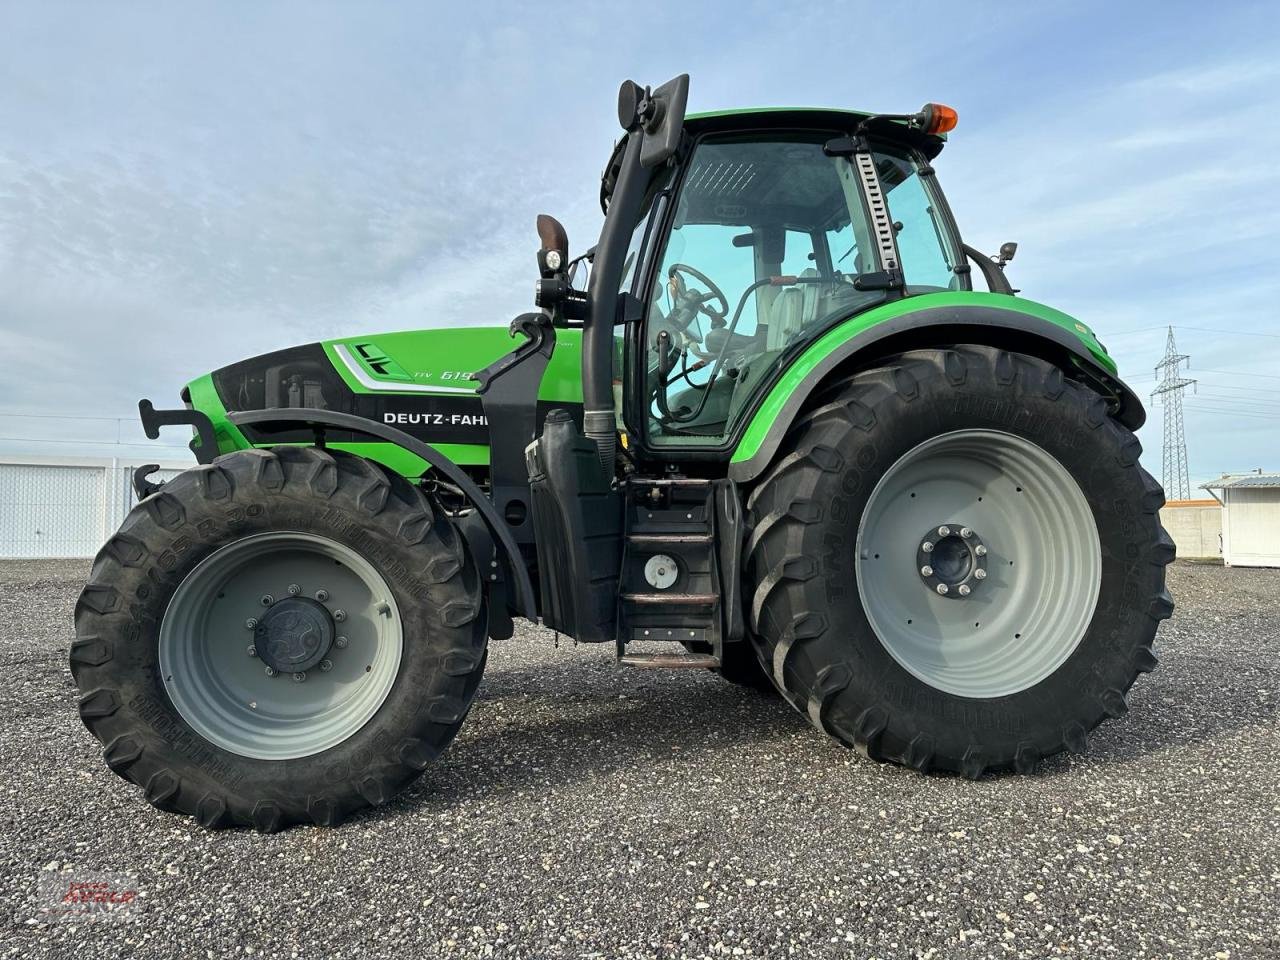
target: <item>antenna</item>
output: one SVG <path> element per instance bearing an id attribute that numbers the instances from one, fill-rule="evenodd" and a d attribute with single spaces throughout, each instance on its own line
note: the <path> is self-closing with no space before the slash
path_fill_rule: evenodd
<path id="1" fill-rule="evenodd" d="M 1196 384 L 1196 380 L 1180 376 L 1183 364 L 1189 364 L 1190 356 L 1177 353 L 1173 327 L 1169 325 L 1165 355 L 1155 367 L 1158 382 L 1151 396 L 1153 404 L 1158 396 L 1164 408 L 1163 439 L 1163 461 L 1162 482 L 1167 500 L 1189 499 L 1190 487 L 1183 410 L 1183 392 L 1186 387 Z"/>

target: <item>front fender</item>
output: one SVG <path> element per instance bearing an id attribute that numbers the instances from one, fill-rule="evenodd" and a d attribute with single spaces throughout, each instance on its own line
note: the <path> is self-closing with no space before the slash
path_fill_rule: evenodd
<path id="1" fill-rule="evenodd" d="M 1087 325 L 1053 308 L 1025 299 L 979 292 L 946 292 L 903 298 L 841 322 L 815 341 L 791 362 L 754 413 L 731 458 L 728 477 L 740 483 L 757 477 L 770 463 L 788 429 L 814 390 L 833 376 L 902 350 L 952 343 L 974 342 L 1031 352 L 1052 362 L 1070 366 L 1113 402 L 1113 416 L 1134 431 L 1145 422 L 1145 412 L 1137 396 L 1117 378 L 1115 363 Z"/>
<path id="2" fill-rule="evenodd" d="M 285 409 L 243 411 L 230 414 L 228 418 L 237 427 L 251 425 L 266 429 L 287 430 L 302 427 L 323 433 L 326 429 L 344 430 L 373 437 L 400 447 L 430 465 L 460 490 L 480 515 L 507 567 L 507 571 L 515 588 L 516 602 L 521 613 L 532 622 L 537 623 L 536 597 L 528 571 L 521 558 L 520 550 L 507 526 L 486 494 L 465 471 L 429 444 L 393 427 L 350 414 L 310 408 L 289 408 Z"/>

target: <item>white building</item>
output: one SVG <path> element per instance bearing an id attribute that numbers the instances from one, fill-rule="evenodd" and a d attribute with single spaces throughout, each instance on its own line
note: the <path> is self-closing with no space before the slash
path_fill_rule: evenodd
<path id="1" fill-rule="evenodd" d="M 131 484 L 134 467 L 156 459 L 14 456 L 0 455 L 0 558 L 62 558 L 91 557 L 118 528 L 136 501 Z M 172 478 L 179 471 L 196 465 L 192 462 L 167 462 L 149 478 L 154 482 Z"/>
<path id="2" fill-rule="evenodd" d="M 1222 546 L 1224 563 L 1229 566 L 1280 567 L 1280 474 L 1255 473 L 1229 476 L 1201 485 L 1222 503 Z"/>

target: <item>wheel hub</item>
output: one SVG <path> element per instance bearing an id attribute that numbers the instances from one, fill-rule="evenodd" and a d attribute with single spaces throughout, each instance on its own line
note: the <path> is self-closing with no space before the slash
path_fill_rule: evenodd
<path id="1" fill-rule="evenodd" d="M 972 528 L 956 522 L 948 522 L 931 528 L 920 540 L 916 553 L 917 566 L 922 583 L 940 596 L 960 600 L 970 597 L 987 575 L 986 566 L 987 546 Z"/>
<path id="2" fill-rule="evenodd" d="M 306 597 L 292 596 L 274 603 L 261 617 L 254 628 L 254 648 L 264 664 L 279 673 L 303 673 L 321 664 L 327 657 L 336 635 L 336 628 L 331 614 L 321 603 Z"/>

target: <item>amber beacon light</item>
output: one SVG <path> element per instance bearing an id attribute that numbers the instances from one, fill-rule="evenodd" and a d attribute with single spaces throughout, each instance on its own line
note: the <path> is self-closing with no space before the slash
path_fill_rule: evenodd
<path id="1" fill-rule="evenodd" d="M 927 103 L 917 115 L 920 128 L 927 134 L 943 134 L 954 130 L 958 122 L 958 114 L 954 108 L 938 103 Z"/>

